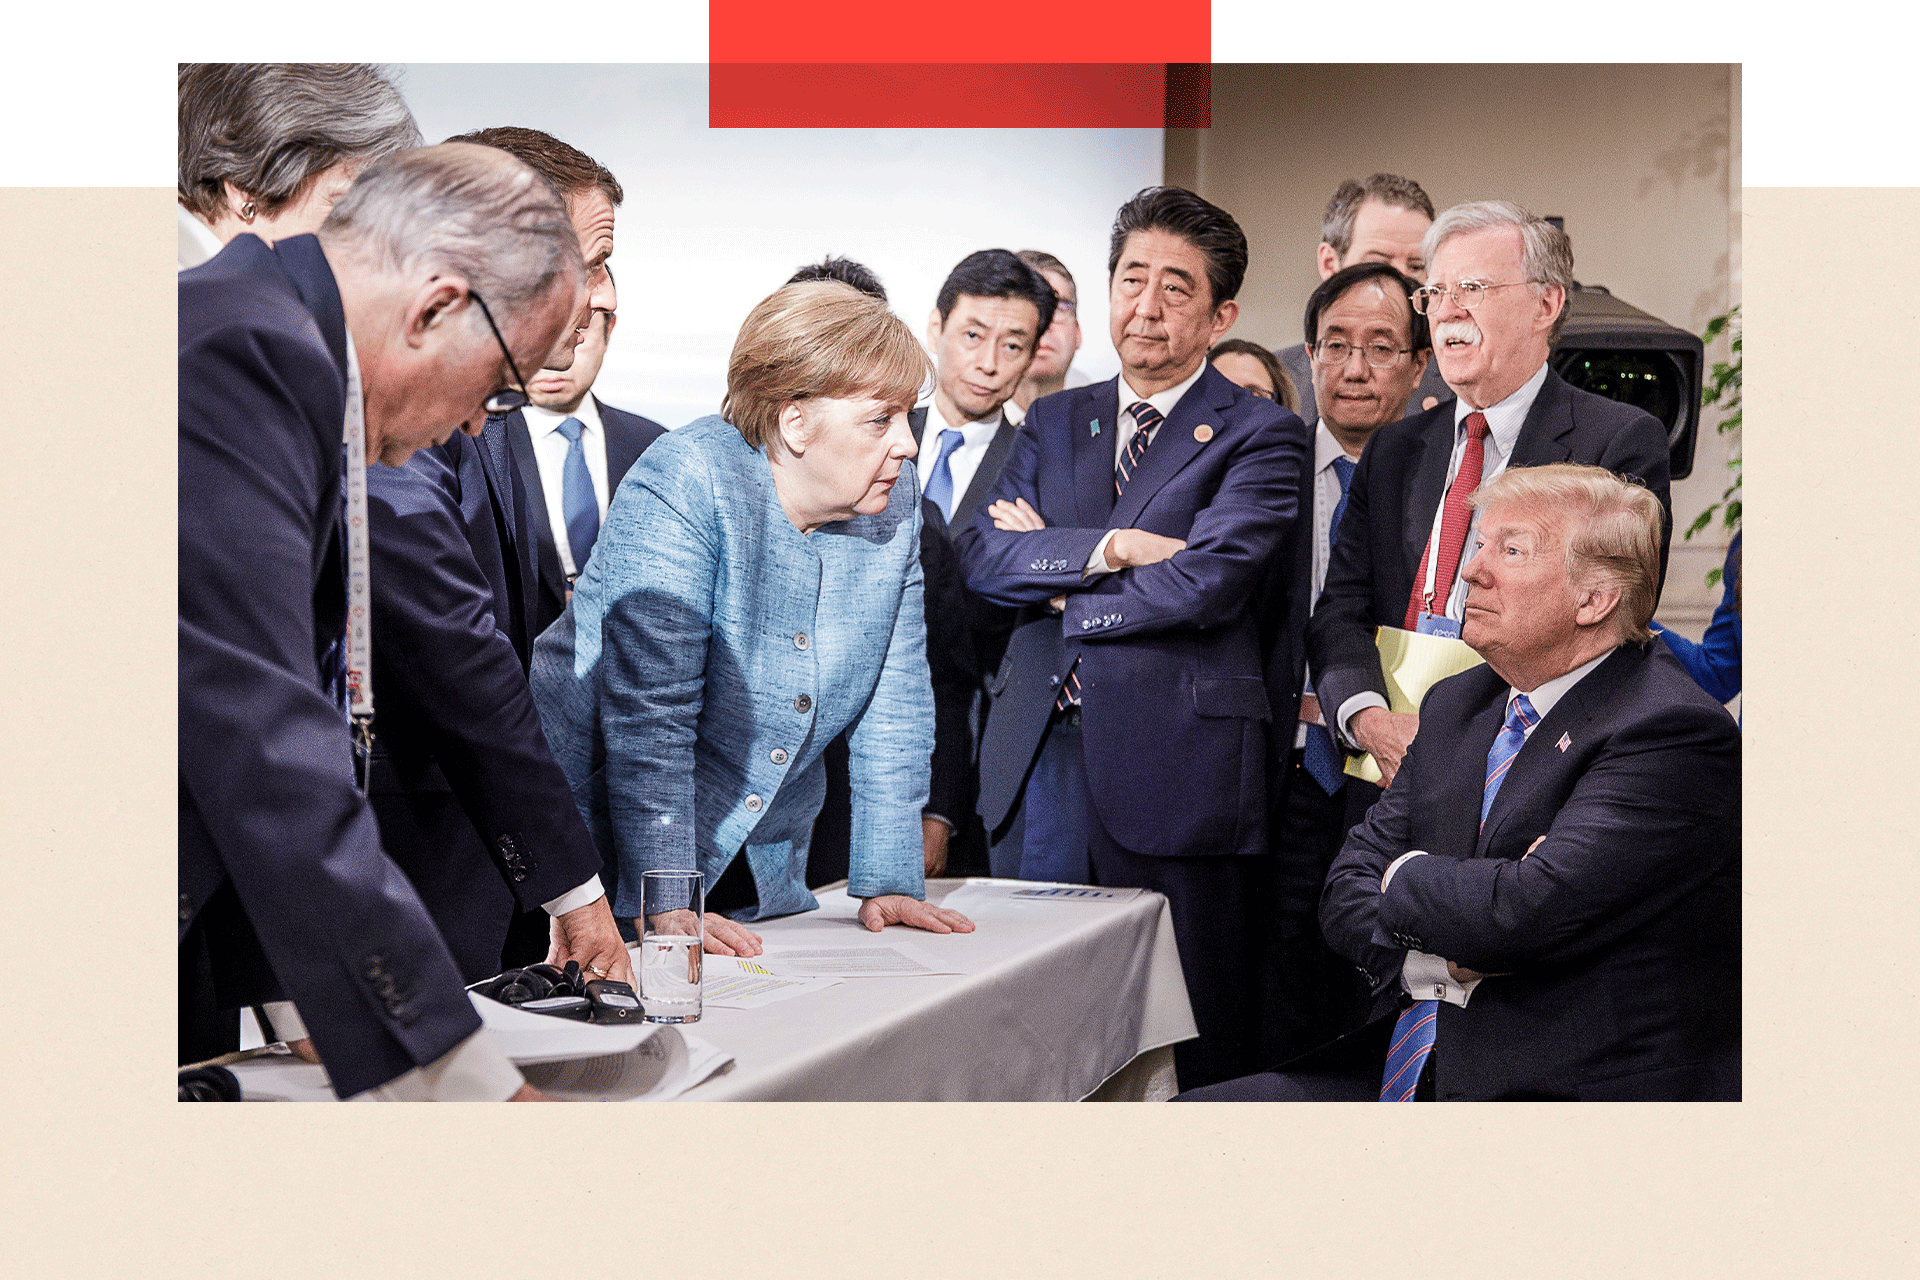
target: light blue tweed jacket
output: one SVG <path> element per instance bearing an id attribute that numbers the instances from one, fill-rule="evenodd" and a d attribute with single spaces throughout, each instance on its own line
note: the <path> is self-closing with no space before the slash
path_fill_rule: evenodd
<path id="1" fill-rule="evenodd" d="M 530 677 L 545 733 L 606 864 L 615 916 L 637 916 L 641 870 L 699 867 L 709 890 L 743 847 L 759 898 L 755 920 L 816 908 L 804 879 L 811 829 L 824 797 L 824 746 L 851 725 L 852 833 L 849 893 L 923 896 L 921 815 L 928 793 L 933 717 L 919 556 L 920 506 L 913 468 L 906 466 L 884 513 L 829 524 L 804 537 L 782 511 L 768 460 L 722 418 L 710 415 L 656 440 L 624 478 L 566 612 L 537 640 Z"/>

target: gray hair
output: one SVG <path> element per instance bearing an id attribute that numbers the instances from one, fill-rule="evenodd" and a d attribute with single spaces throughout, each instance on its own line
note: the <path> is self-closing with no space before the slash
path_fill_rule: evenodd
<path id="1" fill-rule="evenodd" d="M 1359 208 L 1369 197 L 1389 206 L 1422 212 L 1430 221 L 1436 212 L 1430 198 L 1415 180 L 1388 173 L 1375 173 L 1362 182 L 1349 179 L 1342 182 L 1328 203 L 1323 214 L 1321 237 L 1343 259 L 1351 247 L 1354 226 Z"/>
<path id="2" fill-rule="evenodd" d="M 1513 227 L 1520 231 L 1523 243 L 1522 267 L 1536 297 L 1551 285 L 1559 285 L 1566 294 L 1548 339 L 1550 345 L 1557 342 L 1568 316 L 1568 304 L 1575 283 L 1573 273 L 1574 262 L 1570 239 L 1562 229 L 1508 200 L 1463 202 L 1448 209 L 1432 224 L 1423 240 L 1423 252 L 1430 265 L 1439 247 L 1454 235 L 1490 228 Z"/>
<path id="3" fill-rule="evenodd" d="M 261 213 L 271 216 L 296 198 L 316 175 L 341 163 L 362 163 L 421 144 L 422 136 L 400 94 L 382 70 L 367 64 L 187 64 L 178 67 L 178 198 L 190 211 L 211 222 L 225 206 L 224 184 L 229 182 L 250 197 Z"/>
<path id="4" fill-rule="evenodd" d="M 1552 464 L 1527 467 L 1510 467 L 1472 493 L 1471 506 L 1483 511 L 1494 505 L 1524 506 L 1549 517 L 1565 532 L 1565 571 L 1570 586 L 1618 589 L 1621 597 L 1614 616 L 1617 643 L 1644 642 L 1652 638 L 1648 626 L 1658 598 L 1660 543 L 1665 514 L 1658 497 L 1637 480 L 1622 477 L 1596 465 Z"/>
<path id="5" fill-rule="evenodd" d="M 373 163 L 334 207 L 318 233 L 330 257 L 338 251 L 393 274 L 428 268 L 460 275 L 485 298 L 503 328 L 511 326 L 510 315 L 537 305 L 561 281 L 584 283 L 585 271 L 577 234 L 557 192 L 526 164 L 495 148 L 459 142 L 405 152 Z"/>
<path id="6" fill-rule="evenodd" d="M 1034 249 L 1026 249 L 1017 252 L 1015 256 L 1037 271 L 1057 273 L 1067 281 L 1069 288 L 1075 290 L 1077 300 L 1077 286 L 1071 273 L 1061 260 L 1048 252 Z"/>

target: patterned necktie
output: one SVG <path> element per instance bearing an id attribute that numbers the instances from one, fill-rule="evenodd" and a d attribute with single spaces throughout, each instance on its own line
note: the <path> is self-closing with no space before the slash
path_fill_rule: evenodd
<path id="1" fill-rule="evenodd" d="M 1380 1095 L 1381 1101 L 1405 1101 L 1411 1099 L 1422 1068 L 1433 1049 L 1438 1000 L 1417 1001 L 1399 1016 L 1395 1026 Z M 1503 726 L 1488 754 L 1481 812 L 1483 823 L 1511 765 L 1526 740 L 1526 733 L 1540 719 L 1523 693 L 1509 705 Z"/>
<path id="2" fill-rule="evenodd" d="M 964 441 L 963 432 L 951 428 L 942 428 L 940 435 L 940 451 L 930 472 L 924 495 L 938 506 L 944 518 L 951 522 L 955 497 L 953 479 L 950 461 L 951 456 Z"/>
<path id="3" fill-rule="evenodd" d="M 1334 745 L 1330 732 L 1324 724 L 1308 724 L 1303 751 L 1303 764 L 1309 773 L 1328 795 L 1333 795 L 1344 782 L 1341 754 Z M 1340 496 L 1332 515 L 1329 527 L 1328 546 L 1330 552 L 1336 540 L 1341 520 L 1346 509 L 1352 477 L 1357 464 L 1351 459 L 1340 455 L 1332 461 L 1340 486 Z"/>
<path id="4" fill-rule="evenodd" d="M 1116 496 L 1123 494 L 1126 483 L 1137 469 L 1142 456 L 1150 444 L 1154 427 L 1162 421 L 1163 415 L 1146 401 L 1140 401 L 1131 406 L 1129 411 L 1137 423 L 1137 428 L 1124 450 L 1116 468 L 1115 477 Z"/>
<path id="5" fill-rule="evenodd" d="M 563 466 L 563 511 L 575 574 L 583 572 L 597 536 L 599 511 L 584 453 L 583 439 L 584 425 L 579 419 L 569 416 L 555 428 L 570 442 Z"/>
<path id="6" fill-rule="evenodd" d="M 1484 456 L 1484 441 L 1488 428 L 1484 415 L 1476 410 L 1464 420 L 1467 436 L 1460 466 L 1443 500 L 1439 544 L 1439 556 L 1434 579 L 1435 600 L 1441 613 L 1445 612 L 1445 601 L 1452 592 L 1472 514 L 1467 497 L 1480 485 Z M 1406 630 L 1417 630 L 1419 613 L 1427 609 L 1424 597 L 1425 565 L 1434 549 L 1431 536 L 1417 564 L 1416 573 L 1403 625 Z"/>

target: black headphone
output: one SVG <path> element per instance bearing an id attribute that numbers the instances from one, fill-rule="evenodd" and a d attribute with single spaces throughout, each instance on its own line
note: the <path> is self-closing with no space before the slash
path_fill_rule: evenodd
<path id="1" fill-rule="evenodd" d="M 558 996 L 586 997 L 586 980 L 577 961 L 569 960 L 564 970 L 544 963 L 504 972 L 471 988 L 476 993 L 512 1006 L 518 1006 L 528 1002 Z"/>

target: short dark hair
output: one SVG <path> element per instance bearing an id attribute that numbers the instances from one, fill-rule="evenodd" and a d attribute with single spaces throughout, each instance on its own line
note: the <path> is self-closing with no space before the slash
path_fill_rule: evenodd
<path id="1" fill-rule="evenodd" d="M 1421 286 L 1388 263 L 1369 261 L 1354 264 L 1340 270 L 1320 283 L 1308 299 L 1304 319 L 1305 343 L 1310 349 L 1317 341 L 1320 314 L 1349 290 L 1370 280 L 1377 279 L 1401 296 L 1406 303 L 1410 324 L 1410 350 L 1416 354 L 1431 348 L 1431 339 L 1428 318 L 1414 309 L 1411 303 L 1411 293 Z"/>
<path id="2" fill-rule="evenodd" d="M 507 152 L 524 162 L 543 178 L 567 201 L 584 188 L 597 188 L 616 209 L 624 201 L 624 192 L 619 182 L 607 168 L 577 149 L 541 131 L 523 127 L 502 126 L 482 129 L 453 137 L 446 140 L 491 146 Z"/>
<path id="3" fill-rule="evenodd" d="M 1243 282 L 1248 260 L 1248 244 L 1242 229 L 1230 214 L 1190 191 L 1178 187 L 1162 186 L 1144 188 L 1119 209 L 1112 228 L 1108 266 L 1110 280 L 1116 271 L 1128 236 L 1137 231 L 1161 231 L 1184 238 L 1206 259 L 1212 306 L 1234 299 Z"/>
<path id="4" fill-rule="evenodd" d="M 1275 400 L 1291 411 L 1299 412 L 1299 400 L 1297 388 L 1287 371 L 1271 350 L 1257 343 L 1245 339 L 1231 338 L 1217 343 L 1207 354 L 1207 363 L 1212 364 L 1223 356 L 1237 354 L 1248 356 L 1259 362 L 1267 372 L 1275 393 Z"/>
<path id="5" fill-rule="evenodd" d="M 1077 303 L 1077 285 L 1071 272 L 1059 258 L 1044 251 L 1033 249 L 1017 251 L 1016 257 L 1042 273 L 1051 272 L 1064 277 L 1070 287 L 1074 289 Z"/>
<path id="6" fill-rule="evenodd" d="M 1038 313 L 1038 324 L 1034 336 L 1036 341 L 1049 327 L 1057 305 L 1057 297 L 1052 287 L 1041 273 L 1012 252 L 1002 249 L 988 249 L 974 252 L 961 260 L 950 272 L 937 295 L 936 308 L 943 326 L 960 296 L 1024 299 L 1033 303 Z"/>
<path id="7" fill-rule="evenodd" d="M 191 211 L 213 221 L 225 206 L 224 184 L 230 182 L 255 202 L 261 213 L 271 216 L 294 200 L 313 177 L 343 162 L 364 162 L 421 145 L 421 136 L 410 111 L 387 75 L 371 64 L 184 63 L 178 65 L 178 199 Z"/>
<path id="8" fill-rule="evenodd" d="M 1389 206 L 1422 212 L 1430 222 L 1436 217 L 1433 202 L 1416 181 L 1395 174 L 1375 173 L 1362 182 L 1349 179 L 1342 182 L 1328 203 L 1323 214 L 1321 239 L 1343 258 L 1351 247 L 1353 229 L 1359 208 L 1369 197 Z"/>
<path id="9" fill-rule="evenodd" d="M 886 290 L 875 273 L 864 265 L 847 257 L 830 255 L 819 262 L 803 266 L 792 275 L 786 283 L 793 284 L 819 280 L 835 280 L 848 285 L 882 302 L 888 301 Z"/>

